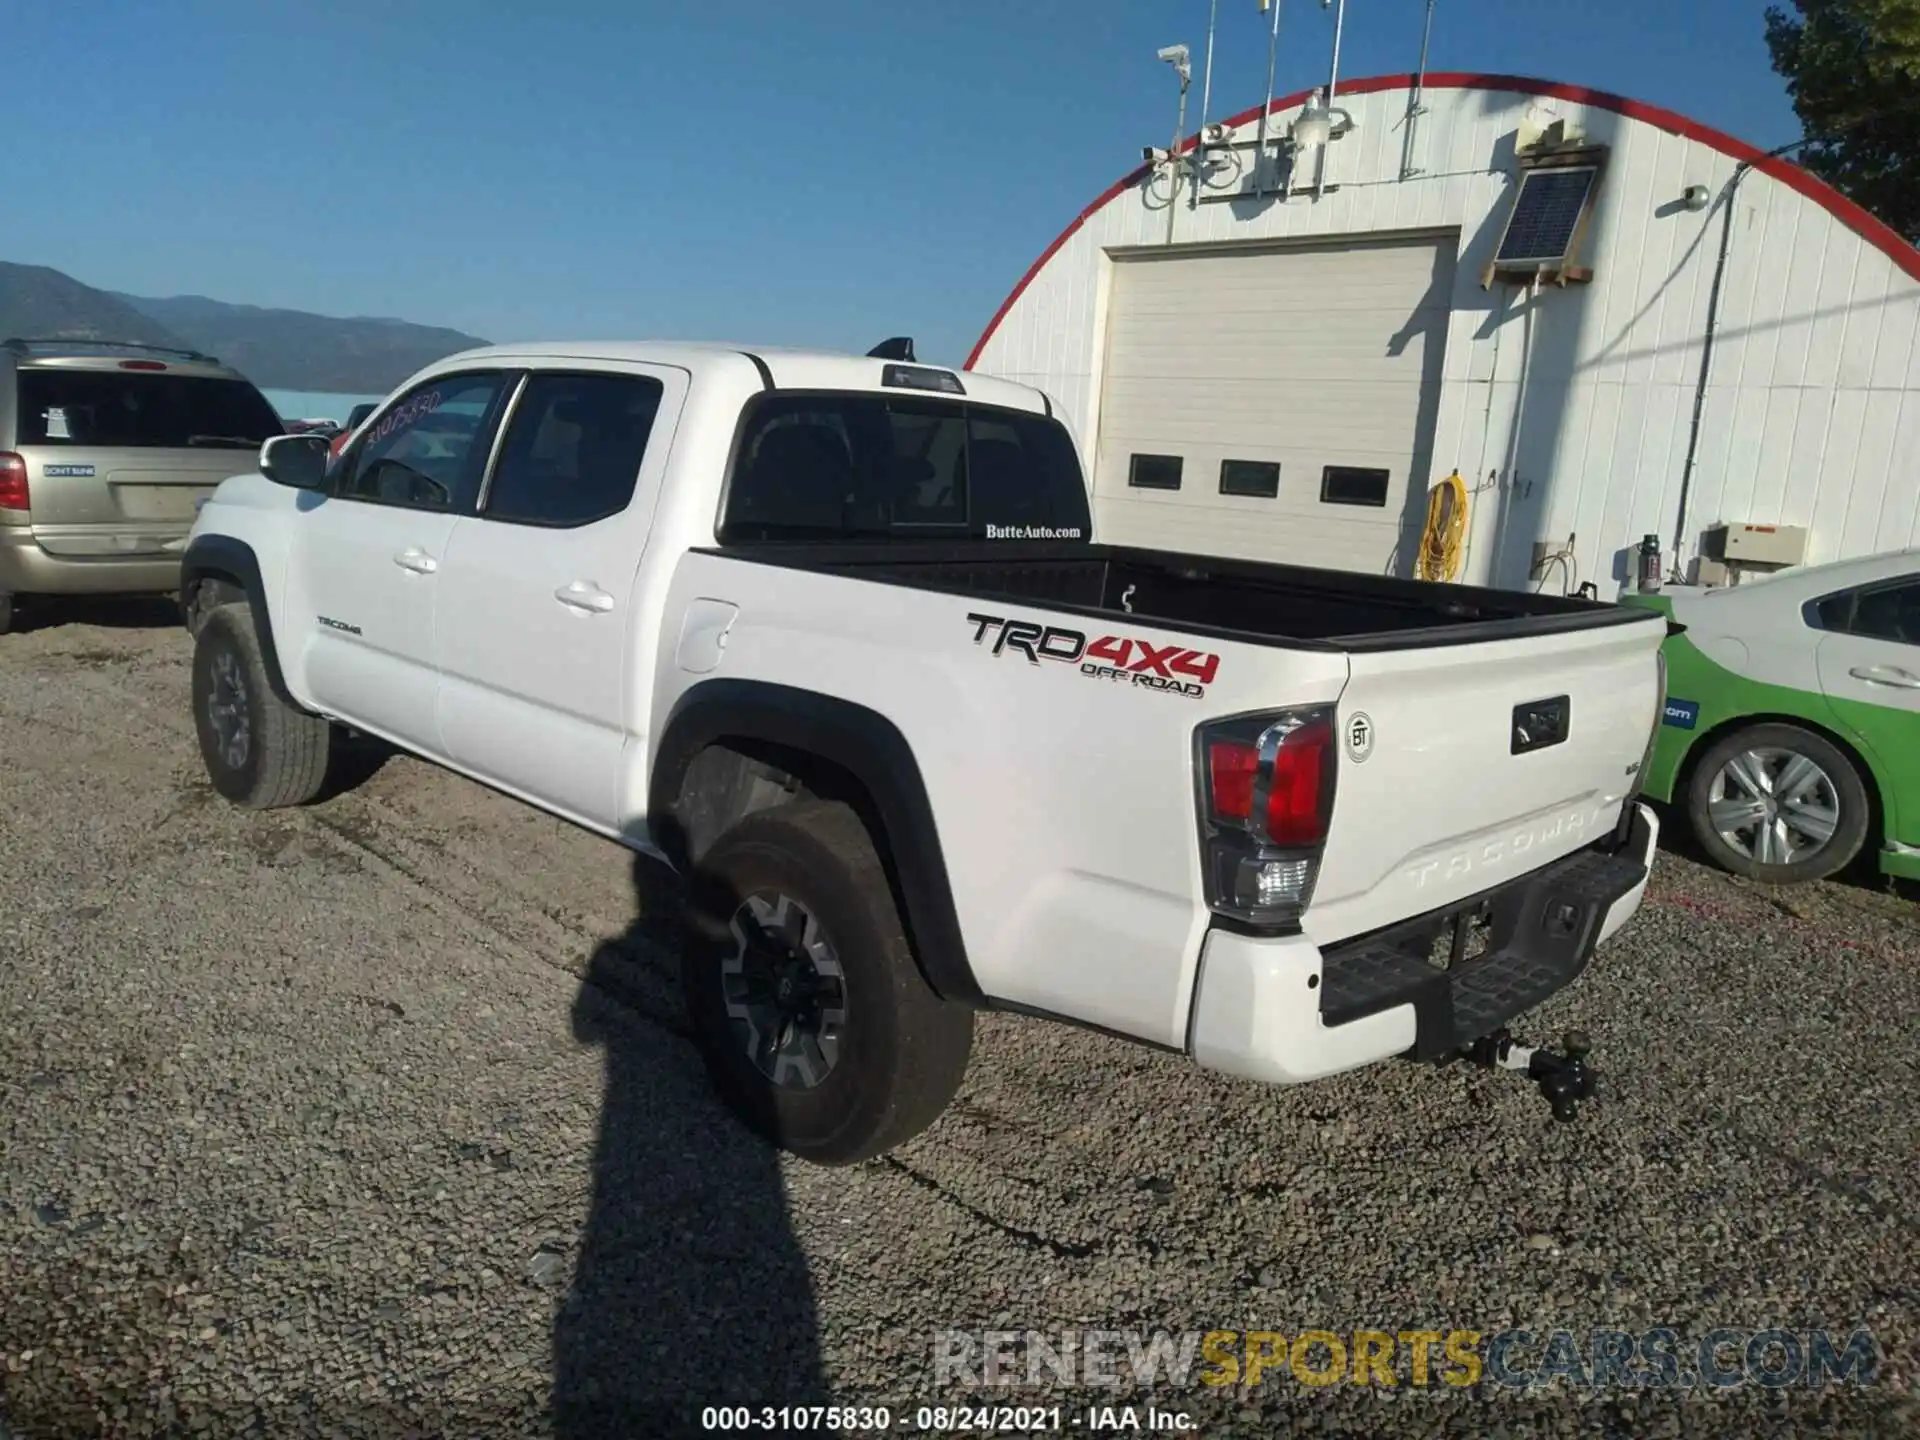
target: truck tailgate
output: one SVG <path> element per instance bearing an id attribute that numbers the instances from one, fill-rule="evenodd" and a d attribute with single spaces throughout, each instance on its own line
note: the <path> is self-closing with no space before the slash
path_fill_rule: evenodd
<path id="1" fill-rule="evenodd" d="M 1328 839 L 1304 929 L 1323 945 L 1460 901 L 1525 874 L 1606 835 L 1639 785 L 1638 769 L 1657 718 L 1661 683 L 1657 655 L 1667 632 L 1663 620 L 1624 624 L 1462 645 L 1355 652 L 1336 715 L 1341 754 Z"/>

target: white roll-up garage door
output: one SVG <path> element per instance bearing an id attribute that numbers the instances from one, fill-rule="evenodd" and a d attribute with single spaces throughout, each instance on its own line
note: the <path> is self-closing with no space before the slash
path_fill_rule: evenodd
<path id="1" fill-rule="evenodd" d="M 1112 543 L 1366 571 L 1407 573 L 1424 509 L 1458 235 L 1378 238 L 1351 237 L 1276 247 L 1168 251 L 1115 256 L 1107 317 L 1094 484 L 1100 538 Z"/>

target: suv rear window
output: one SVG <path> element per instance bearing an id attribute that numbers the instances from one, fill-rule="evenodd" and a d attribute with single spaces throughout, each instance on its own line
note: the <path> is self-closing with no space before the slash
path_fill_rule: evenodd
<path id="1" fill-rule="evenodd" d="M 44 368 L 19 370 L 17 444 L 149 448 L 221 447 L 254 448 L 285 429 L 280 418 L 256 387 L 242 379 L 198 377 L 168 373 Z"/>
<path id="2" fill-rule="evenodd" d="M 1085 484 L 1071 438 L 1059 421 L 1023 412 L 956 401 L 848 393 L 772 394 L 755 402 L 742 428 L 719 537 L 723 543 L 777 540 L 820 542 L 917 538 L 1075 540 L 1088 538 L 1091 525 Z"/>

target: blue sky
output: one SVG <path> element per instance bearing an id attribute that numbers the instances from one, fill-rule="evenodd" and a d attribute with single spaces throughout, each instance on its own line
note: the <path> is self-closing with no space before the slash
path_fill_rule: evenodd
<path id="1" fill-rule="evenodd" d="M 91 0 L 12 7 L 8 25 L 9 106 L 0 259 L 52 265 L 100 287 L 447 324 L 490 339 L 670 336 L 863 348 L 891 333 L 915 334 L 923 358 L 958 362 L 1019 274 L 1071 217 L 1171 131 L 1176 89 L 1156 49 L 1180 41 L 1194 49 L 1196 111 L 1209 0 L 544 0 L 540 3 L 346 0 Z M 1800 134 L 1762 41 L 1765 0 L 1620 0 L 1585 11 L 1539 0 L 1438 0 L 1431 67 L 1528 74 L 1610 89 L 1679 110 L 1765 147 Z M 1425 0 L 1349 0 L 1341 73 L 1354 77 L 1413 68 Z M 1264 87 L 1266 30 L 1255 0 L 1222 0 L 1213 78 L 1216 116 L 1257 103 Z M 1315 0 L 1284 0 L 1278 89 L 1298 89 L 1324 77 L 1332 20 Z"/>

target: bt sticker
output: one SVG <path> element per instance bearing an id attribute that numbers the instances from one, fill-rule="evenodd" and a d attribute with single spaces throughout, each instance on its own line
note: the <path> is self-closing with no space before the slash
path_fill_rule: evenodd
<path id="1" fill-rule="evenodd" d="M 1356 712 L 1349 717 L 1346 726 L 1346 743 L 1349 754 L 1355 762 L 1364 762 L 1370 755 L 1375 741 L 1375 730 L 1371 717 L 1364 712 Z"/>

